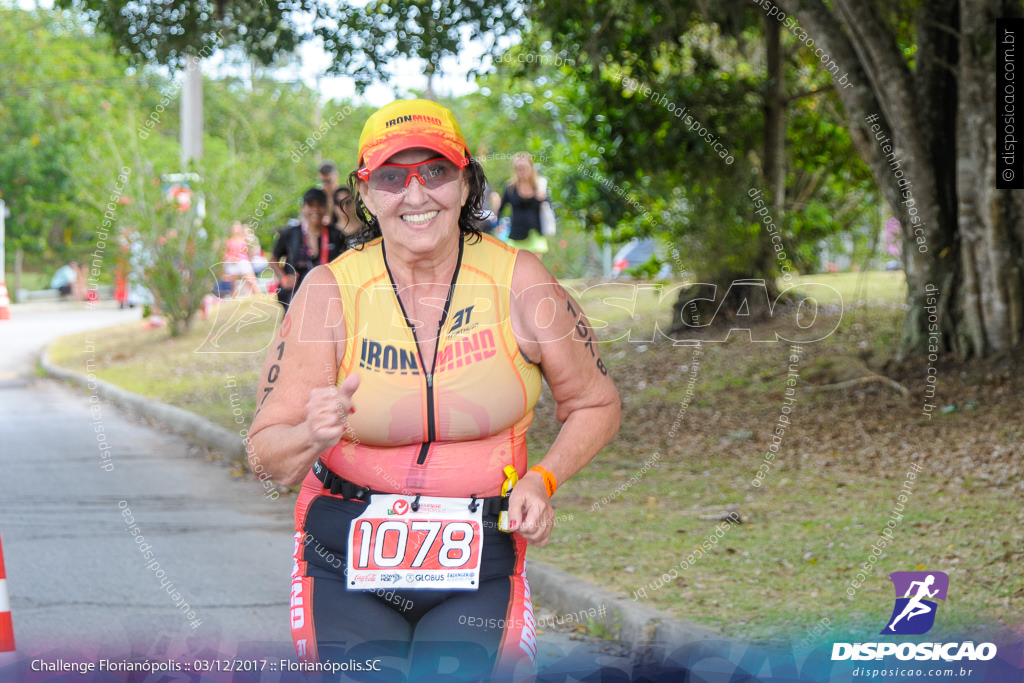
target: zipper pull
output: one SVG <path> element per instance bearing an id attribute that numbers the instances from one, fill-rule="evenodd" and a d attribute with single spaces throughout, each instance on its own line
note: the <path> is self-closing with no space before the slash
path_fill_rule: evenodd
<path id="1" fill-rule="evenodd" d="M 502 485 L 500 495 L 502 499 L 502 509 L 499 513 L 498 529 L 506 533 L 511 533 L 512 530 L 509 524 L 508 504 L 507 499 L 511 495 L 512 489 L 518 482 L 518 476 L 514 466 L 509 465 L 503 468 L 507 479 Z"/>

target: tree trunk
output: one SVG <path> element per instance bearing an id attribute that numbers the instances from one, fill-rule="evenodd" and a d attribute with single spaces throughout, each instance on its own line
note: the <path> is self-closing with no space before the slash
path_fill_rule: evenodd
<path id="1" fill-rule="evenodd" d="M 784 222 L 782 214 L 785 200 L 786 172 L 785 157 L 786 121 L 786 106 L 783 57 L 781 43 L 781 24 L 773 18 L 764 17 L 767 78 L 764 99 L 764 152 L 761 173 L 774 223 L 780 230 Z M 779 263 L 767 228 L 762 224 L 758 234 L 761 251 L 759 272 L 769 276 L 766 283 L 770 297 L 774 300 L 777 292 L 772 276 L 779 273 Z"/>
<path id="2" fill-rule="evenodd" d="M 960 257 L 963 276 L 957 304 L 961 318 L 957 336 L 961 355 L 984 357 L 1005 352 L 1020 345 L 1024 331 L 1024 249 L 1024 192 L 996 190 L 996 123 L 991 95 L 995 92 L 996 68 L 995 17 L 1021 16 L 1020 4 L 1005 0 L 960 0 L 961 36 L 957 141 Z"/>
<path id="3" fill-rule="evenodd" d="M 871 170 L 879 189 L 903 228 L 903 258 L 909 286 L 903 343 L 904 352 L 922 354 L 928 351 L 928 315 L 925 308 L 931 289 L 953 287 L 957 280 L 957 216 L 951 190 L 955 185 L 956 158 L 949 112 L 957 94 L 950 74 L 941 71 L 955 66 L 955 0 L 934 0 L 919 15 L 919 41 L 915 70 L 912 74 L 891 30 L 885 24 L 873 3 L 856 0 L 835 0 L 832 12 L 819 0 L 787 0 L 814 45 L 803 49 L 822 49 L 840 68 L 832 76 L 846 111 L 855 148 Z M 946 297 L 936 304 L 936 316 L 946 321 L 938 340 L 941 350 L 953 348 L 956 321 L 951 315 L 950 298 Z M 984 100 L 972 104 L 982 107 Z"/>
<path id="4" fill-rule="evenodd" d="M 743 272 L 727 269 L 707 274 L 710 282 L 682 288 L 673 306 L 673 317 L 669 332 L 676 339 L 690 338 L 696 328 L 713 325 L 743 327 L 771 318 L 779 292 L 775 279 L 781 273 L 771 233 L 756 213 L 752 218 L 758 223 L 757 251 L 751 260 L 752 268 Z M 785 93 L 784 60 L 781 42 L 781 24 L 773 18 L 765 18 L 765 51 L 767 76 L 764 89 L 762 108 L 764 119 L 760 185 L 773 225 L 781 232 L 786 183 L 786 159 L 785 152 L 787 99 Z M 783 239 L 779 248 L 784 249 L 786 244 Z"/>

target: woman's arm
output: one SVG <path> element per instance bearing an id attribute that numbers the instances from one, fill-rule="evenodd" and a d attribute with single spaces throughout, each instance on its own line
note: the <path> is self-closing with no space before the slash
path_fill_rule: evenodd
<path id="1" fill-rule="evenodd" d="M 291 268 L 292 273 L 287 272 L 288 264 L 288 260 L 290 255 L 289 236 L 290 228 L 286 227 L 279 231 L 277 235 L 271 250 L 271 257 L 268 261 L 268 265 L 272 270 L 281 286 L 287 289 L 293 288 L 295 279 L 294 276 L 294 268 Z"/>
<path id="2" fill-rule="evenodd" d="M 347 427 L 347 416 L 353 409 L 353 396 L 359 384 L 359 375 L 349 376 L 339 388 L 335 383 L 345 344 L 345 328 L 337 282 L 329 269 L 322 266 L 312 269 L 297 293 L 274 339 L 263 369 L 258 389 L 257 410 L 248 436 L 250 468 L 260 464 L 274 481 L 282 485 L 293 485 L 299 483 L 322 452 L 338 442 Z"/>
<path id="3" fill-rule="evenodd" d="M 511 203 L 511 186 L 506 186 L 503 191 L 498 209 L 495 213 L 496 218 L 500 219 L 505 207 Z"/>
<path id="4" fill-rule="evenodd" d="M 619 395 L 600 357 L 596 336 L 580 307 L 533 254 L 520 251 L 513 276 L 512 322 L 517 339 L 525 355 L 540 366 L 557 404 L 556 415 L 562 425 L 558 436 L 538 465 L 550 471 L 560 487 L 587 464 L 618 432 L 621 412 Z M 542 546 L 550 536 L 553 515 L 542 475 L 531 470 L 518 483 L 510 500 L 510 522 L 529 541 Z"/>

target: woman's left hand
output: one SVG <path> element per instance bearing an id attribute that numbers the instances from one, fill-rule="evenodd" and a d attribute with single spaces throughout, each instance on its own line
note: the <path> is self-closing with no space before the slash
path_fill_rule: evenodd
<path id="1" fill-rule="evenodd" d="M 530 543 L 539 547 L 548 544 L 553 524 L 554 512 L 549 500 L 543 479 L 537 472 L 528 472 L 514 487 L 509 499 L 509 522 L 512 530 L 520 535 Z"/>

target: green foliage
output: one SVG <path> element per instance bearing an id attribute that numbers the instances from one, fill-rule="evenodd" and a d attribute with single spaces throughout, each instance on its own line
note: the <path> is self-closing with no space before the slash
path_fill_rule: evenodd
<path id="1" fill-rule="evenodd" d="M 595 1 L 580 6 L 554 2 L 532 17 L 537 21 L 499 60 L 497 69 L 479 78 L 480 92 L 449 102 L 497 191 L 511 174 L 511 155 L 524 149 L 533 153 L 550 186 L 562 237 L 574 254 L 556 254 L 545 259 L 568 275 L 592 274 L 595 263 L 593 242 L 624 242 L 635 236 L 657 236 L 670 245 L 676 267 L 702 278 L 758 276 L 761 230 L 746 191 L 759 183 L 765 80 L 758 13 L 735 5 L 701 14 L 687 2 L 670 8 L 653 2 L 614 7 Z M 80 5 L 114 41 L 95 36 L 72 13 L 6 11 L 1 31 L 11 47 L 1 57 L 0 82 L 26 97 L 0 101 L 0 139 L 7 144 L 0 160 L 0 186 L 12 207 L 11 240 L 39 258 L 73 258 L 90 249 L 119 168 L 126 165 L 147 181 L 180 170 L 177 160 L 179 81 L 149 67 L 124 75 L 126 61 L 110 56 L 120 48 L 132 59 L 171 63 L 222 30 L 225 45 L 237 43 L 238 22 L 253 2 L 242 0 L 212 6 L 193 0 L 174 9 L 151 2 L 133 3 L 113 26 L 112 8 L 88 2 Z M 315 167 L 322 158 L 334 159 L 345 173 L 355 166 L 356 139 L 370 109 L 345 102 L 326 103 L 316 125 L 317 94 L 302 85 L 255 78 L 207 80 L 204 86 L 205 156 L 201 172 L 207 203 L 206 229 L 219 240 L 232 220 L 249 220 L 264 248 L 270 247 L 274 228 L 297 213 L 300 194 L 316 182 Z M 795 93 L 788 109 L 787 204 L 776 218 L 792 262 L 803 271 L 814 268 L 820 241 L 842 231 L 872 235 L 867 171 L 855 158 L 834 93 L 822 92 L 829 76 L 786 32 L 788 90 Z M 348 6 L 321 8 L 317 27 L 342 26 L 331 48 L 339 61 L 366 81 L 383 78 L 399 55 L 424 60 L 431 71 L 442 56 L 459 51 L 458 25 L 493 39 L 527 25 L 517 4 L 467 5 L 451 12 L 412 2 L 357 12 Z M 33 46 L 44 41 L 63 59 L 39 59 Z M 134 31 L 141 37 L 127 47 L 118 31 Z M 272 11 L 286 13 L 298 6 L 276 4 Z M 690 128 L 695 122 L 709 132 L 704 138 Z M 376 40 L 391 31 L 395 41 Z M 268 50 L 284 47 L 271 39 Z"/>
<path id="2" fill-rule="evenodd" d="M 156 0 L 57 0 L 57 7 L 81 11 L 112 39 L 119 52 L 127 57 L 133 65 L 158 64 L 181 68 L 187 55 L 207 55 L 216 49 L 231 45 L 237 45 L 248 55 L 267 65 L 282 55 L 290 54 L 308 36 L 296 26 L 295 13 L 314 10 L 318 3 L 301 0 L 283 0 L 272 2 L 264 0 L 197 0 L 169 3 Z"/>
<path id="3" fill-rule="evenodd" d="M 878 228 L 876 210 L 880 199 L 875 191 L 869 170 L 854 149 L 836 93 L 831 88 L 830 77 L 810 50 L 798 43 L 788 32 L 783 32 L 784 45 L 794 52 L 795 57 L 788 65 L 787 80 L 796 84 L 792 89 L 816 93 L 795 99 L 788 111 L 787 128 L 788 171 L 787 180 L 787 196 L 783 215 L 776 218 L 786 235 L 789 256 L 798 272 L 811 272 L 819 266 L 819 245 L 840 233 L 852 236 L 858 252 L 864 252 L 870 237 Z"/>
<path id="4" fill-rule="evenodd" d="M 325 50 L 334 56 L 333 72 L 352 76 L 361 90 L 376 81 L 388 82 L 394 74 L 397 60 L 412 59 L 423 63 L 424 73 L 431 75 L 440 72 L 442 59 L 458 55 L 466 39 L 485 38 L 492 40 L 508 31 L 517 31 L 523 20 L 523 4 L 518 0 L 374 0 L 368 3 L 344 3 L 316 0 L 187 0 L 170 3 L 157 0 L 57 0 L 57 7 L 79 11 L 111 38 L 117 50 L 136 66 L 159 64 L 181 69 L 188 55 L 208 55 L 219 49 L 230 48 L 267 66 L 290 55 L 304 41 L 320 37 Z M 309 17 L 315 18 L 308 29 Z"/>
<path id="5" fill-rule="evenodd" d="M 178 336 L 188 331 L 195 314 L 200 310 L 203 297 L 210 292 L 211 276 L 219 259 L 213 236 L 204 229 L 192 211 L 180 213 L 174 204 L 158 204 L 140 237 L 143 248 L 151 254 L 144 271 L 145 280 L 158 302 L 160 311 L 167 319 L 171 336 Z"/>
<path id="6" fill-rule="evenodd" d="M 33 260 L 54 249 L 58 260 L 66 260 L 84 245 L 76 228 L 91 217 L 91 210 L 74 196 L 76 172 L 85 172 L 82 148 L 102 129 L 110 111 L 118 111 L 129 105 L 132 97 L 123 86 L 125 79 L 123 65 L 109 54 L 109 41 L 89 35 L 73 17 L 0 8 L 0 93 L 0 150 L 0 191 L 12 214 L 6 225 L 8 253 L 22 247 Z"/>
<path id="7" fill-rule="evenodd" d="M 126 227 L 145 232 L 148 218 L 132 213 L 165 174 L 181 172 L 178 139 L 179 129 L 180 81 L 153 67 L 126 73 L 126 61 L 116 56 L 108 38 L 96 36 L 71 12 L 0 10 L 0 35 L 5 47 L 0 53 L 0 87 L 12 96 L 0 99 L 0 190 L 12 213 L 7 223 L 8 256 L 13 260 L 15 249 L 25 249 L 27 271 L 41 270 L 51 274 L 56 263 L 72 260 L 96 262 L 99 283 L 113 281 L 114 243 Z M 270 249 L 276 228 L 298 214 L 301 194 L 317 182 L 316 168 L 321 159 L 334 159 L 344 172 L 355 167 L 356 139 L 370 109 L 345 102 L 324 103 L 318 127 L 315 122 L 318 95 L 303 85 L 263 79 L 226 78 L 204 81 L 204 161 L 196 170 L 203 178 L 207 215 L 203 226 L 219 241 L 233 220 L 248 221 L 264 249 Z M 128 185 L 118 192 L 118 177 L 124 167 L 130 169 Z M 40 43 L 48 46 L 45 54 L 37 50 Z M 214 277 L 206 273 L 208 291 Z M 113 196 L 111 218 L 105 217 Z M 132 204 L 118 204 L 120 196 Z"/>
<path id="8" fill-rule="evenodd" d="M 460 54 L 465 37 L 494 39 L 507 30 L 517 30 L 522 14 L 519 0 L 372 0 L 367 3 L 321 3 L 315 34 L 323 40 L 325 50 L 333 56 L 332 72 L 346 74 L 354 79 L 361 90 L 376 81 L 389 82 L 395 74 L 400 60 L 412 59 L 424 63 L 424 73 L 430 76 L 440 71 L 442 59 Z"/>
<path id="9" fill-rule="evenodd" d="M 560 107 L 572 127 L 565 136 L 583 157 L 566 177 L 569 207 L 582 212 L 587 227 L 614 226 L 616 240 L 655 233 L 678 247 L 681 260 L 702 279 L 772 276 L 758 271 L 764 261 L 761 228 L 747 192 L 760 184 L 763 152 L 764 100 L 767 84 L 760 15 L 745 4 L 725 3 L 719 6 L 643 2 L 619 6 L 595 0 L 586 3 L 550 2 L 535 18 L 543 24 L 525 37 L 523 49 L 564 53 L 575 62 L 566 72 Z M 787 109 L 787 202 L 774 223 L 780 227 L 789 259 L 805 270 L 815 267 L 819 240 L 844 229 L 866 229 L 871 204 L 869 175 L 852 150 L 835 93 L 824 92 L 830 81 L 808 50 L 800 51 L 787 33 L 784 37 L 787 91 L 794 93 Z M 548 77 L 550 71 L 522 69 L 522 76 Z M 806 98 L 799 94 L 822 91 Z"/>

